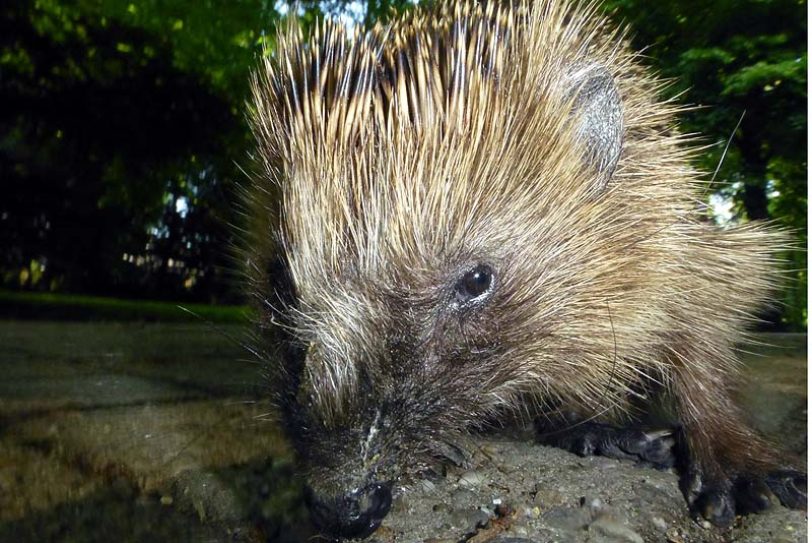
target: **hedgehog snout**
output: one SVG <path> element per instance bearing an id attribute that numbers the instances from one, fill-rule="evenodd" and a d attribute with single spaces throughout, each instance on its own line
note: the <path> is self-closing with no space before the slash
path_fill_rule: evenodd
<path id="1" fill-rule="evenodd" d="M 363 538 L 371 534 L 378 528 L 390 509 L 392 502 L 391 482 L 375 482 L 363 488 L 353 490 L 342 495 L 334 496 L 319 496 L 308 486 L 306 493 L 306 502 L 310 511 L 312 519 L 317 528 L 327 535 L 350 538 Z"/>

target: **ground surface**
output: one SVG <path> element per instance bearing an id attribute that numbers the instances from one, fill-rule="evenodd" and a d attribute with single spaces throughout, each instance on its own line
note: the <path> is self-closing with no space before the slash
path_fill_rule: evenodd
<path id="1" fill-rule="evenodd" d="M 237 343 L 244 333 L 239 327 L 201 325 L 25 323 L 0 321 L 0 541 L 306 541 L 311 534 L 305 523 L 300 493 L 285 444 L 269 421 L 269 406 L 263 400 L 257 366 L 237 361 L 248 358 Z M 689 519 L 674 475 L 604 458 L 584 458 L 534 444 L 531 436 L 485 436 L 473 439 L 470 462 L 406 491 L 373 539 L 381 543 L 429 541 L 473 543 L 699 541 L 785 542 L 806 541 L 806 513 L 774 507 L 764 514 L 741 519 L 727 532 L 703 527 Z M 746 357 L 750 383 L 739 396 L 759 427 L 793 451 L 806 454 L 806 336 L 769 336 L 768 340 L 779 348 L 758 348 L 761 355 Z"/>

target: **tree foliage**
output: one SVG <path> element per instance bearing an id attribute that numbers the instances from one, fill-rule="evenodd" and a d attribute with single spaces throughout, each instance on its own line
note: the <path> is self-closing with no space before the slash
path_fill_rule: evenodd
<path id="1" fill-rule="evenodd" d="M 243 159 L 250 140 L 242 114 L 250 69 L 261 41 L 262 21 L 271 22 L 277 17 L 266 2 L 160 2 L 15 0 L 0 7 L 0 104 L 0 179 L 4 180 L 0 202 L 0 270 L 5 284 L 33 288 L 146 296 L 211 298 L 229 289 L 223 275 L 233 183 L 240 175 L 233 161 Z"/>

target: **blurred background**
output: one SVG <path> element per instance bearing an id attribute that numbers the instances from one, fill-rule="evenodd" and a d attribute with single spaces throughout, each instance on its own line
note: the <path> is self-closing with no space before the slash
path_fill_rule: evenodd
<path id="1" fill-rule="evenodd" d="M 6 0 L 0 4 L 0 541 L 105 540 L 125 534 L 132 540 L 180 540 L 228 532 L 232 538 L 297 539 L 298 497 L 284 443 L 268 427 L 270 407 L 264 403 L 258 367 L 234 361 L 250 358 L 242 346 L 248 314 L 232 254 L 239 226 L 238 188 L 252 167 L 252 143 L 245 117 L 249 76 L 264 48 L 274 49 L 274 29 L 291 11 L 285 3 L 262 0 Z M 799 248 L 786 253 L 788 276 L 778 308 L 763 315 L 763 329 L 781 333 L 792 354 L 786 380 L 799 387 L 789 395 L 805 403 L 807 296 L 807 10 L 806 0 L 605 0 L 601 6 L 617 22 L 628 25 L 634 48 L 644 49 L 648 65 L 672 82 L 665 94 L 699 107 L 683 115 L 683 131 L 701 134 L 706 145 L 697 161 L 702 170 L 718 173 L 708 191 L 708 218 L 722 225 L 767 219 L 791 230 Z M 414 5 L 404 0 L 339 1 L 301 1 L 296 9 L 306 32 L 323 14 L 339 17 L 348 25 L 370 26 Z"/>

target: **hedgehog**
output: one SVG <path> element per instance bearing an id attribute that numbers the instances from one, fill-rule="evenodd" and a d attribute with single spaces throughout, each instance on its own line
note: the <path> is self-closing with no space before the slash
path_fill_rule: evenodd
<path id="1" fill-rule="evenodd" d="M 556 428 L 554 443 L 580 454 L 603 454 L 677 467 L 690 513 L 720 526 L 768 506 L 773 495 L 790 508 L 806 508 L 806 474 L 747 426 L 730 393 L 739 376 L 738 348 L 761 307 L 770 302 L 780 278 L 780 251 L 787 247 L 787 233 L 756 222 L 721 229 L 708 220 L 702 201 L 708 186 L 704 174 L 691 166 L 699 145 L 676 128 L 683 105 L 661 97 L 668 84 L 652 74 L 628 44 L 627 32 L 612 25 L 595 5 L 556 0 L 481 3 L 459 0 L 414 9 L 368 31 L 321 21 L 306 39 L 295 22 L 283 28 L 253 78 L 249 116 L 261 165 L 248 190 L 253 226 L 247 259 L 249 288 L 258 308 L 259 346 L 282 422 L 301 466 L 313 520 L 324 532 L 339 537 L 363 537 L 377 530 L 398 493 L 470 433 L 512 413 Z M 649 426 L 650 414 L 659 413 L 658 426 Z"/>

